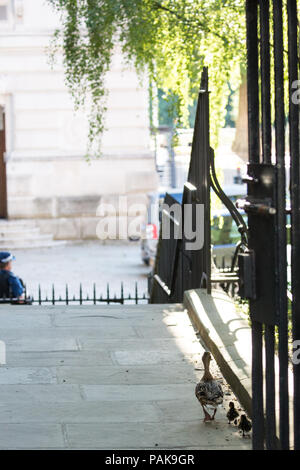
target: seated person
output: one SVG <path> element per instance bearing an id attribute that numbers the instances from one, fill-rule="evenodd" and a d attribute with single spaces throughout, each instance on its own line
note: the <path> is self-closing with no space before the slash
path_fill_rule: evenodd
<path id="1" fill-rule="evenodd" d="M 15 258 L 11 253 L 7 252 L 0 252 L 0 298 L 6 298 L 23 299 L 24 289 L 23 281 L 12 273 L 12 262 Z"/>

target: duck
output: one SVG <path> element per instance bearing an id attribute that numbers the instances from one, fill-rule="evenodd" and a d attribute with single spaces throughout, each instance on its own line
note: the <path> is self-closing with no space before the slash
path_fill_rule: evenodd
<path id="1" fill-rule="evenodd" d="M 234 402 L 230 401 L 232 402 L 229 402 L 229 410 L 227 414 L 228 421 L 229 425 L 233 420 L 235 425 L 237 422 L 237 418 L 239 417 L 239 413 L 238 412 L 235 408 Z"/>
<path id="2" fill-rule="evenodd" d="M 202 361 L 204 366 L 204 374 L 201 380 L 197 384 L 195 390 L 195 394 L 203 409 L 204 413 L 204 422 L 213 421 L 215 417 L 218 406 L 223 403 L 223 391 L 221 385 L 215 380 L 210 371 L 211 354 L 205 351 L 202 357 Z M 206 409 L 206 405 L 215 408 L 212 417 Z"/>
<path id="3" fill-rule="evenodd" d="M 242 432 L 243 437 L 245 437 L 245 433 L 247 434 L 251 431 L 252 427 L 252 423 L 251 422 L 247 417 L 245 414 L 242 414 L 240 419 L 238 427 Z"/>

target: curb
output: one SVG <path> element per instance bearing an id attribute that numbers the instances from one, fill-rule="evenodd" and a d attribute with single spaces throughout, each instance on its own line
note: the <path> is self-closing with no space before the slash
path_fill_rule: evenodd
<path id="1" fill-rule="evenodd" d="M 184 305 L 188 312 L 191 320 L 199 332 L 201 339 L 207 348 L 213 355 L 223 375 L 248 415 L 252 418 L 252 395 L 251 372 L 251 329 L 247 321 L 240 316 L 236 309 L 233 301 L 224 293 L 220 291 L 213 291 L 211 295 L 208 295 L 205 289 L 197 289 L 184 292 Z"/>

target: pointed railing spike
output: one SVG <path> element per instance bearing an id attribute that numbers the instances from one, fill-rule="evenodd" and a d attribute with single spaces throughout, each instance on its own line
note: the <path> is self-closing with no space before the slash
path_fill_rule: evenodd
<path id="1" fill-rule="evenodd" d="M 121 303 L 123 306 L 124 302 L 124 286 L 122 281 L 121 283 Z"/>
<path id="2" fill-rule="evenodd" d="M 55 305 L 55 288 L 53 283 L 52 286 L 52 305 Z"/>
<path id="3" fill-rule="evenodd" d="M 110 287 L 108 282 L 107 287 L 107 304 L 110 304 Z"/>
<path id="4" fill-rule="evenodd" d="M 96 285 L 94 282 L 93 287 L 93 302 L 95 306 L 96 304 Z"/>
<path id="5" fill-rule="evenodd" d="M 134 289 L 130 292 L 125 291 L 123 280 L 120 284 L 120 294 L 117 292 L 111 292 L 110 284 L 107 282 L 106 289 L 106 295 L 102 294 L 97 297 L 97 287 L 95 281 L 93 284 L 92 293 L 87 291 L 83 291 L 83 284 L 79 283 L 79 297 L 75 294 L 70 294 L 69 284 L 65 284 L 65 293 L 57 293 L 54 282 L 51 286 L 50 294 L 46 291 L 43 297 L 43 290 L 40 283 L 38 286 L 35 302 L 41 305 L 48 303 L 54 305 L 58 303 L 68 305 L 73 302 L 82 305 L 86 303 L 97 305 L 97 303 L 115 304 L 119 304 L 123 305 L 127 302 L 138 304 L 139 302 L 148 301 L 149 299 L 148 294 L 144 291 L 139 293 L 139 286 L 137 280 L 134 284 Z M 7 298 L 4 296 L 0 298 L 0 302 L 11 302 L 17 300 L 13 298 L 11 287 Z M 30 302 L 33 303 L 33 296 L 30 294 Z M 27 296 L 26 286 L 24 284 L 24 292 Z M 223 266 L 225 263 L 225 257 L 223 257 Z M 230 270 L 225 268 L 225 271 Z"/>
<path id="6" fill-rule="evenodd" d="M 38 302 L 40 306 L 42 303 L 41 291 L 41 287 L 39 283 L 38 290 Z"/>
<path id="7" fill-rule="evenodd" d="M 82 304 L 82 285 L 80 282 L 79 293 L 79 302 L 81 306 Z"/>

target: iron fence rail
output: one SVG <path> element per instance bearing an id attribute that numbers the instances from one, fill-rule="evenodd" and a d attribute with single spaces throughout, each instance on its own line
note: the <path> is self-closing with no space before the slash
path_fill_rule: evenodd
<path id="1" fill-rule="evenodd" d="M 119 293 L 112 293 L 109 283 L 106 286 L 106 290 L 105 294 L 98 294 L 96 283 L 93 284 L 91 294 L 84 294 L 82 284 L 79 285 L 79 289 L 77 294 L 70 294 L 68 284 L 66 284 L 64 294 L 57 294 L 57 293 L 54 283 L 52 286 L 50 295 L 46 294 L 47 295 L 42 294 L 42 289 L 39 284 L 37 291 L 37 296 L 30 295 L 30 292 L 25 285 L 24 300 L 11 297 L 13 296 L 0 298 L 0 304 L 9 304 L 7 303 L 22 305 L 20 304 L 54 305 L 61 304 L 68 305 L 75 304 L 79 305 L 118 304 L 133 304 L 148 303 L 148 293 L 144 292 L 140 293 L 137 281 L 134 286 L 133 292 L 129 292 L 124 287 L 123 283 L 120 284 L 120 289 Z"/>
<path id="2" fill-rule="evenodd" d="M 289 62 L 288 66 L 289 72 L 289 126 L 291 166 L 290 170 L 291 192 L 291 211 L 292 267 L 291 266 L 292 274 L 292 284 L 291 288 L 292 292 L 292 307 L 293 341 L 299 341 L 300 337 L 300 191 L 299 189 L 300 181 L 299 173 L 300 169 L 299 162 L 300 157 L 299 144 L 299 105 L 294 104 L 292 99 L 294 86 L 299 77 L 299 47 L 298 18 L 297 5 L 296 0 L 288 0 L 287 4 L 288 22 L 288 38 Z M 293 368 L 294 382 L 294 448 L 300 451 L 300 365 L 295 363 Z"/>

